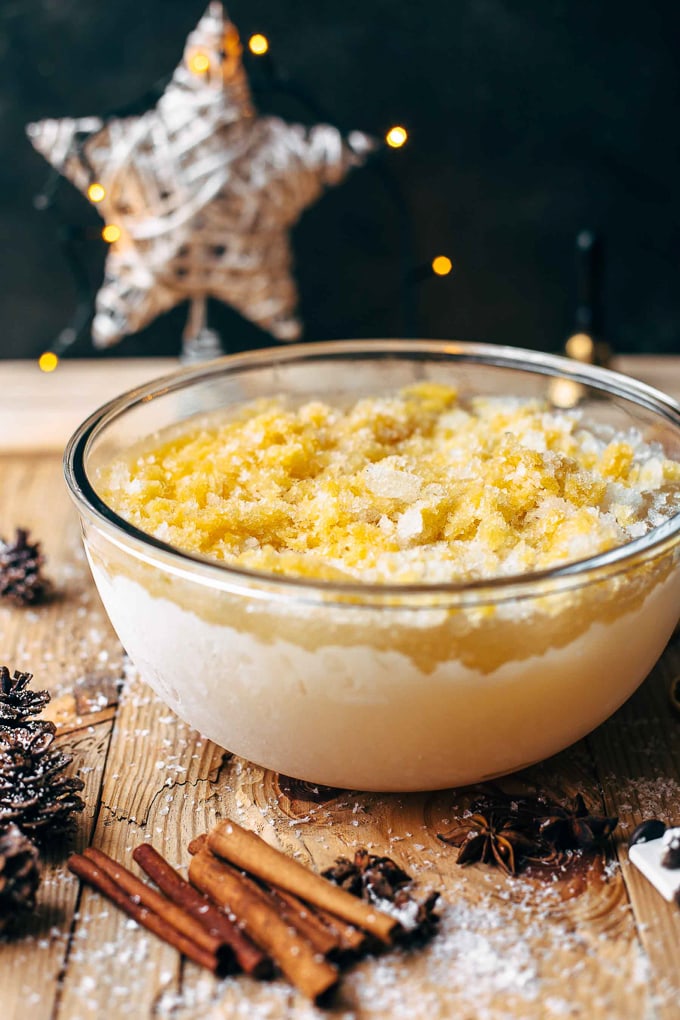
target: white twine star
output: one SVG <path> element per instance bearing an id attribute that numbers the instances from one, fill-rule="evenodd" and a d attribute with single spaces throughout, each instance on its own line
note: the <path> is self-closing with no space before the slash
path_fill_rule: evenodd
<path id="1" fill-rule="evenodd" d="M 104 281 L 97 295 L 92 334 L 96 346 L 108 346 L 147 325 L 153 318 L 183 301 L 217 297 L 280 340 L 294 340 L 300 333 L 289 231 L 306 207 L 316 201 L 325 187 L 339 183 L 351 167 L 362 163 L 373 142 L 359 131 L 345 139 L 332 125 L 318 125 L 309 129 L 255 113 L 243 64 L 238 33 L 219 3 L 213 2 L 188 38 L 183 58 L 155 108 L 135 117 L 44 120 L 27 127 L 32 145 L 82 192 L 91 196 L 93 182 L 99 185 L 97 207 L 114 236 L 107 255 Z"/>

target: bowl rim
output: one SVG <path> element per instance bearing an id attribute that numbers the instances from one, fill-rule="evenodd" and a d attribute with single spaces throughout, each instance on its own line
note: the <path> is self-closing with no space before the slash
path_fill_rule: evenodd
<path id="1" fill-rule="evenodd" d="M 527 371 L 531 374 L 562 378 L 642 406 L 680 429 L 680 404 L 666 393 L 624 374 L 552 354 L 501 345 L 463 341 L 415 339 L 363 339 L 297 343 L 225 355 L 211 361 L 182 368 L 126 391 L 99 407 L 80 424 L 66 444 L 62 463 L 68 490 L 81 515 L 95 521 L 119 547 L 129 552 L 131 546 L 147 561 L 156 563 L 161 556 L 164 568 L 191 581 L 242 591 L 255 596 L 282 598 L 294 597 L 299 601 L 333 601 L 333 595 L 343 604 L 412 600 L 418 605 L 433 598 L 439 607 L 453 603 L 481 605 L 536 596 L 552 585 L 560 589 L 578 587 L 627 571 L 641 561 L 665 554 L 680 536 L 680 511 L 639 537 L 599 554 L 543 570 L 460 582 L 393 584 L 382 582 L 325 580 L 249 569 L 179 549 L 139 529 L 121 517 L 99 497 L 88 476 L 84 462 L 90 446 L 107 425 L 139 405 L 219 376 L 271 364 L 343 358 L 357 354 L 366 358 L 400 356 L 426 360 L 427 356 L 450 357 L 454 361 Z"/>

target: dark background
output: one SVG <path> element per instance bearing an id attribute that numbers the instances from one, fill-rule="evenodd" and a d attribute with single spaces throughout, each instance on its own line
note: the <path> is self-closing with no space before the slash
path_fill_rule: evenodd
<path id="1" fill-rule="evenodd" d="M 492 341 L 558 351 L 575 324 L 574 241 L 579 229 L 595 229 L 605 242 L 603 297 L 607 338 L 617 351 L 680 352 L 679 60 L 680 4 L 675 0 L 448 0 L 419 4 L 401 0 L 234 0 L 227 7 L 245 42 L 254 30 L 268 34 L 276 67 L 307 91 L 335 123 L 382 136 L 390 124 L 403 123 L 411 134 L 405 149 L 383 153 L 375 168 L 361 169 L 304 215 L 293 236 L 306 338 L 406 335 Z M 58 245 L 54 224 L 32 206 L 48 168 L 24 138 L 25 123 L 42 117 L 97 114 L 136 99 L 180 61 L 185 38 L 203 12 L 205 0 L 1 0 L 0 17 L 0 357 L 33 357 L 48 347 L 73 314 L 76 291 Z M 119 355 L 177 353 L 186 312 L 178 308 L 110 351 Z M 270 338 L 214 302 L 209 313 L 227 350 L 266 345 Z M 59 202 L 71 222 L 96 228 L 99 219 L 84 198 L 64 183 Z M 257 87 L 259 108 L 310 121 L 300 104 Z M 414 283 L 414 269 L 441 252 L 453 258 L 455 274 Z M 104 244 L 92 240 L 86 250 L 93 284 L 101 278 Z M 381 166 L 404 195 L 406 219 L 385 188 Z M 255 85 L 263 78 L 262 65 L 249 58 Z M 93 353 L 83 342 L 72 353 Z"/>

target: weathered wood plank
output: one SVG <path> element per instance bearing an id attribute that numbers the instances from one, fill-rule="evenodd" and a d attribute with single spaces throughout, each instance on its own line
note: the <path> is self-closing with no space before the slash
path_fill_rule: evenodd
<path id="1" fill-rule="evenodd" d="M 31 1016 L 31 1020 L 48 1020 L 53 1013 L 78 892 L 77 883 L 65 871 L 64 858 L 71 844 L 81 847 L 88 844 L 98 804 L 117 693 L 115 681 L 122 676 L 122 652 L 94 590 L 81 548 L 77 519 L 61 479 L 59 457 L 0 458 L 3 485 L 0 500 L 0 535 L 11 536 L 18 525 L 27 525 L 42 543 L 47 559 L 47 572 L 55 584 L 54 596 L 48 604 L 27 609 L 0 604 L 0 663 L 34 673 L 36 687 L 51 690 L 54 699 L 44 714 L 60 725 L 60 744 L 74 755 L 72 769 L 79 771 L 85 782 L 85 812 L 78 818 L 74 838 L 60 841 L 47 851 L 35 915 L 19 928 L 16 939 L 1 946 L 0 953 L 0 998 L 3 1020 Z"/>
<path id="2" fill-rule="evenodd" d="M 45 605 L 23 608 L 0 602 L 0 663 L 33 673 L 38 686 L 49 689 L 54 696 L 71 693 L 75 684 L 86 679 L 90 684 L 121 676 L 122 651 L 94 588 L 82 546 L 76 511 L 68 497 L 58 456 L 46 455 L 31 457 L 0 457 L 2 488 L 0 499 L 0 536 L 10 539 L 18 526 L 29 528 L 34 540 L 39 540 L 46 559 L 45 572 L 55 585 L 53 597 Z"/>
<path id="3" fill-rule="evenodd" d="M 92 844 L 138 872 L 130 853 L 142 841 L 149 840 L 174 865 L 185 859 L 188 839 L 205 828 L 207 820 L 206 804 L 222 764 L 223 752 L 184 725 L 139 682 L 130 680 L 123 693 L 111 742 L 102 791 L 101 806 Z M 134 1002 L 137 1017 L 152 1016 L 159 1002 L 173 999 L 179 988 L 181 969 L 179 954 L 146 931 L 136 926 L 93 890 L 84 889 L 57 1016 L 61 1018 L 128 1017 L 130 1000 Z"/>
<path id="4" fill-rule="evenodd" d="M 42 373 L 34 361 L 0 361 L 0 382 L 3 398 L 0 408 L 0 452 L 31 453 L 38 451 L 60 453 L 69 437 L 81 422 L 98 407 L 122 393 L 152 379 L 172 371 L 178 366 L 177 360 L 170 358 L 145 359 L 67 360 L 61 362 L 56 371 L 48 374 Z"/>
<path id="5" fill-rule="evenodd" d="M 235 759 L 224 778 L 226 789 L 220 806 L 241 823 L 249 825 L 275 845 L 319 869 L 361 845 L 389 855 L 413 874 L 422 886 L 441 889 L 445 900 L 441 934 L 431 946 L 415 954 L 398 954 L 360 964 L 343 982 L 342 1003 L 357 1018 L 420 1017 L 546 1017 L 569 1008 L 591 1017 L 644 1015 L 650 1005 L 645 984 L 640 978 L 641 956 L 621 877 L 604 873 L 597 862 L 583 873 L 564 873 L 547 882 L 534 876 L 509 878 L 483 867 L 461 869 L 455 864 L 456 852 L 437 841 L 436 833 L 447 829 L 469 802 L 469 791 L 450 791 L 402 796 L 342 793 L 327 801 L 303 800 L 304 784 L 293 784 L 300 794 L 291 800 L 289 784 L 283 793 L 277 776 Z M 512 779 L 507 789 L 530 790 L 536 785 L 561 797 L 580 789 L 597 804 L 599 793 L 584 744 Z M 282 1016 L 299 1016 L 294 1010 L 277 990 L 275 1000 Z M 239 1015 L 230 1004 L 216 1005 L 210 1017 Z"/>
<path id="6" fill-rule="evenodd" d="M 607 807 L 621 819 L 622 838 L 618 846 L 619 861 L 626 883 L 640 937 L 649 961 L 650 985 L 660 1018 L 664 1020 L 677 1020 L 680 997 L 680 970 L 678 966 L 678 948 L 680 944 L 680 910 L 677 905 L 669 904 L 628 861 L 626 838 L 642 820 L 652 817 L 660 818 L 668 824 L 680 824 L 680 719 L 672 713 L 668 693 L 669 681 L 680 674 L 680 638 L 676 637 L 646 682 L 626 705 L 592 735 L 590 742 L 595 761 L 600 774 Z"/>

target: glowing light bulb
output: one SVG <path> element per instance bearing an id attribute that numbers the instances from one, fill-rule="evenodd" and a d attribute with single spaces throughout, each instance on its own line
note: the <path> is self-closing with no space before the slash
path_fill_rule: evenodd
<path id="1" fill-rule="evenodd" d="M 402 126 L 397 125 L 392 127 L 387 133 L 385 139 L 388 145 L 393 148 L 400 148 L 405 144 L 408 138 L 408 131 Z"/>
<path id="2" fill-rule="evenodd" d="M 566 409 L 572 408 L 577 406 L 581 400 L 584 394 L 584 390 L 583 386 L 571 379 L 557 377 L 550 380 L 548 388 L 548 392 L 551 403 L 554 407 Z"/>
<path id="3" fill-rule="evenodd" d="M 53 372 L 57 368 L 59 361 L 58 355 L 51 351 L 45 351 L 40 357 L 38 361 L 38 365 L 41 371 L 47 373 Z"/>
<path id="4" fill-rule="evenodd" d="M 585 333 L 576 333 L 567 340 L 565 346 L 568 355 L 576 360 L 584 362 L 588 362 L 592 361 L 594 354 L 594 342 L 592 337 Z"/>
<path id="5" fill-rule="evenodd" d="M 121 228 L 114 224 L 108 224 L 102 229 L 101 236 L 108 243 L 113 243 L 119 240 L 121 236 Z"/>
<path id="6" fill-rule="evenodd" d="M 92 182 L 87 189 L 87 196 L 92 203 L 99 203 L 106 197 L 106 192 L 103 186 L 97 182 Z"/>
<path id="7" fill-rule="evenodd" d="M 249 38 L 248 45 L 249 49 L 254 55 L 259 56 L 266 54 L 269 49 L 269 42 L 266 36 L 257 32 Z"/>
<path id="8" fill-rule="evenodd" d="M 445 276 L 451 273 L 453 267 L 453 263 L 449 257 L 442 255 L 438 255 L 432 261 L 431 265 L 434 273 L 439 276 Z"/>
<path id="9" fill-rule="evenodd" d="M 189 58 L 188 65 L 191 72 L 198 75 L 202 75 L 206 73 L 210 66 L 210 60 L 207 54 L 199 51 L 195 53 Z"/>

